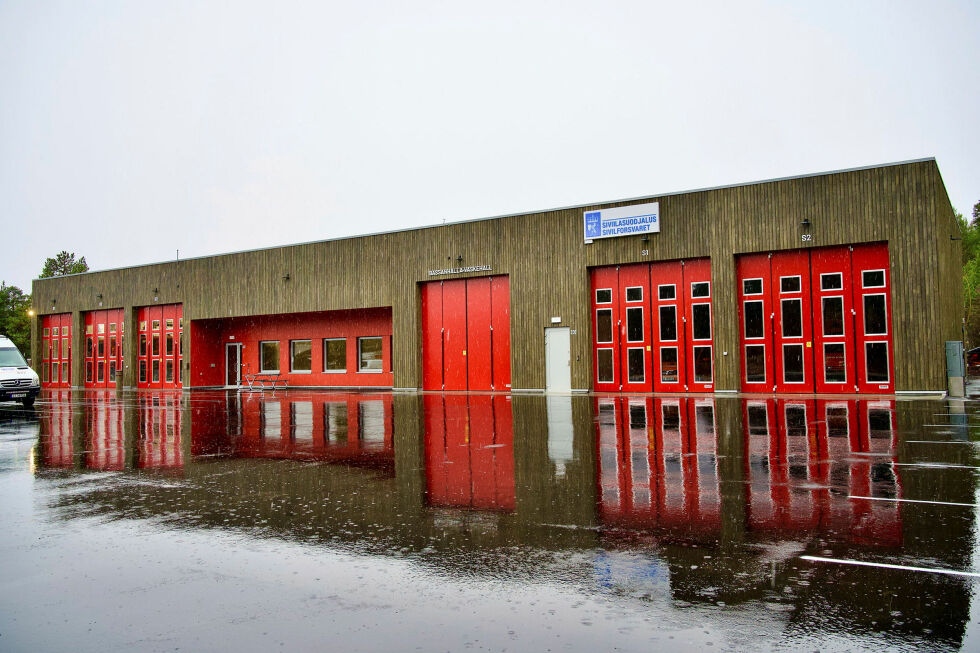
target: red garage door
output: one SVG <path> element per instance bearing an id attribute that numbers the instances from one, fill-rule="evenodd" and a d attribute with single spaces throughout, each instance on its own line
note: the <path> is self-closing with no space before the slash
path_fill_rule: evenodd
<path id="1" fill-rule="evenodd" d="M 710 391 L 713 387 L 713 341 L 711 308 L 710 259 L 691 260 L 595 268 L 591 270 L 594 385 L 595 390 L 618 392 L 669 392 Z"/>
<path id="2" fill-rule="evenodd" d="M 71 368 L 71 313 L 53 315 L 42 316 L 41 369 L 41 382 L 43 387 L 58 388 L 69 388 L 71 384 L 70 372 Z"/>
<path id="3" fill-rule="evenodd" d="M 181 304 L 142 307 L 138 311 L 137 388 L 180 388 L 182 384 L 180 374 L 183 351 L 183 321 Z"/>
<path id="4" fill-rule="evenodd" d="M 85 387 L 90 388 L 115 387 L 115 373 L 123 368 L 123 340 L 124 332 L 123 309 L 109 309 L 85 313 Z"/>
<path id="5" fill-rule="evenodd" d="M 742 389 L 748 392 L 835 393 L 894 392 L 891 334 L 889 265 L 887 243 L 870 244 L 744 255 L 737 260 L 742 356 Z"/>
<path id="6" fill-rule="evenodd" d="M 423 358 L 423 390 L 437 390 L 505 391 L 511 388 L 509 303 L 509 284 L 507 276 L 451 280 L 421 284 Z"/>

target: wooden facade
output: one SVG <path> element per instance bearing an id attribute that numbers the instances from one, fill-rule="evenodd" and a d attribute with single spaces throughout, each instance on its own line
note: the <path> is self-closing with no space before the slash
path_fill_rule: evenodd
<path id="1" fill-rule="evenodd" d="M 961 340 L 962 294 L 959 231 L 935 159 L 924 160 L 464 222 L 387 233 L 183 260 L 34 281 L 33 361 L 39 361 L 40 315 L 72 312 L 73 352 L 84 349 L 83 312 L 106 308 L 124 308 L 129 336 L 135 333 L 137 307 L 182 303 L 186 335 L 200 319 L 378 307 L 392 307 L 394 388 L 421 388 L 420 283 L 437 279 L 507 274 L 510 279 L 512 389 L 535 390 L 545 388 L 544 331 L 556 316 L 575 332 L 571 341 L 572 388 L 589 389 L 592 385 L 589 292 L 589 267 L 651 261 L 710 257 L 713 294 L 716 390 L 740 389 L 739 323 L 735 289 L 735 258 L 738 254 L 870 242 L 889 243 L 896 391 L 938 391 L 946 389 L 944 340 Z M 662 230 L 645 241 L 637 235 L 584 243 L 583 210 L 659 201 Z M 123 386 L 135 386 L 136 337 L 126 337 Z M 429 270 L 456 267 L 490 266 L 492 271 L 431 277 Z M 83 356 L 72 356 L 73 386 L 83 377 Z M 185 389 L 194 385 L 188 374 L 191 351 L 181 372 Z M 811 241 L 801 242 L 803 232 L 813 235 Z"/>

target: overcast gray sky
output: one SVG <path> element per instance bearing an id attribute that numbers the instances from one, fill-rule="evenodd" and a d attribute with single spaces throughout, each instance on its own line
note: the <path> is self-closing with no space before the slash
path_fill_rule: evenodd
<path id="1" fill-rule="evenodd" d="M 0 1 L 0 278 L 28 290 L 46 258 L 63 249 L 85 256 L 96 270 L 208 254 L 821 171 L 936 156 L 954 207 L 966 214 L 980 197 L 980 3 L 974 2 L 549 2 L 310 2 L 184 1 L 151 2 Z"/>

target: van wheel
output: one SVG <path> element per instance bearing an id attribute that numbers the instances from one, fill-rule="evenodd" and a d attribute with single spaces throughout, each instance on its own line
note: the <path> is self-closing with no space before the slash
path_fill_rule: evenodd
<path id="1" fill-rule="evenodd" d="M 22 400 L 22 404 L 26 407 L 31 407 L 34 405 L 36 397 L 28 397 L 23 399 Z"/>

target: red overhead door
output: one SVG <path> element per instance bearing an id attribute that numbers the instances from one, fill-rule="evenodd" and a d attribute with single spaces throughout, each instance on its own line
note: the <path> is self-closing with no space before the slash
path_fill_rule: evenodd
<path id="1" fill-rule="evenodd" d="M 894 388 L 891 343 L 890 286 L 887 244 L 875 244 L 822 248 L 740 256 L 737 261 L 743 391 L 805 393 L 893 392 Z"/>
<path id="2" fill-rule="evenodd" d="M 42 316 L 41 367 L 41 382 L 44 387 L 59 388 L 67 388 L 71 386 L 71 313 L 53 315 Z"/>
<path id="3" fill-rule="evenodd" d="M 421 302 L 423 357 L 423 389 L 455 391 L 505 391 L 511 388 L 510 364 L 509 291 L 508 278 L 504 276 L 469 278 L 426 283 L 421 286 Z"/>
<path id="4" fill-rule="evenodd" d="M 123 342 L 124 332 L 123 309 L 109 309 L 87 312 L 84 319 L 86 331 L 85 342 L 85 387 L 90 388 L 115 387 L 115 378 L 117 371 L 121 371 L 124 359 L 123 354 Z"/>
<path id="5" fill-rule="evenodd" d="M 178 388 L 182 386 L 180 373 L 183 353 L 183 329 L 182 304 L 142 307 L 138 311 L 137 376 L 137 388 Z"/>
<path id="6" fill-rule="evenodd" d="M 713 337 L 709 258 L 696 260 L 595 268 L 591 270 L 594 389 L 599 391 L 664 392 L 710 391 L 713 387 Z"/>

